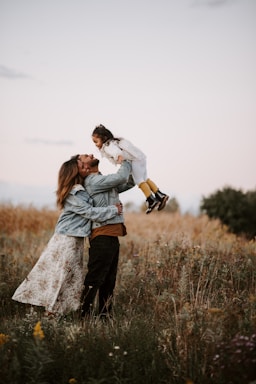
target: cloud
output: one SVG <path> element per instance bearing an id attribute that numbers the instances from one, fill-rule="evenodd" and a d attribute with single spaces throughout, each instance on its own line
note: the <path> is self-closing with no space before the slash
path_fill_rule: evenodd
<path id="1" fill-rule="evenodd" d="M 0 65 L 0 77 L 3 77 L 11 79 L 28 78 L 30 78 L 31 77 L 26 74 L 21 72 L 18 72 L 15 70 L 2 65 Z"/>
<path id="2" fill-rule="evenodd" d="M 204 6 L 215 7 L 224 5 L 234 0 L 194 0 L 194 3 L 193 1 L 192 6 Z"/>
<path id="3" fill-rule="evenodd" d="M 58 146 L 71 146 L 75 143 L 69 140 L 51 140 L 39 138 L 30 138 L 25 140 L 27 141 L 26 142 L 33 144 L 51 145 Z"/>

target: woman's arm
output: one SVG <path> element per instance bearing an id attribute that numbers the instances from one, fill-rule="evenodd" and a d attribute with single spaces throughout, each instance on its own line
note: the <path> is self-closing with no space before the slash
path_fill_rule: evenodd
<path id="1" fill-rule="evenodd" d="M 83 191 L 78 191 L 75 195 L 69 196 L 66 200 L 66 204 L 68 204 L 68 209 L 75 213 L 93 221 L 103 222 L 116 216 L 122 213 L 122 204 L 113 205 L 105 207 L 93 207 L 91 203 L 88 201 L 87 192 Z"/>

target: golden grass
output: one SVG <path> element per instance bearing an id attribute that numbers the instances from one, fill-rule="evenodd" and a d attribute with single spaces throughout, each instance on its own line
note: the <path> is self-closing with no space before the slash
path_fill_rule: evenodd
<path id="1" fill-rule="evenodd" d="M 0 225 L 1 233 L 7 235 L 14 235 L 20 232 L 29 231 L 35 233 L 45 230 L 53 229 L 58 216 L 58 212 L 54 210 L 44 209 L 38 209 L 32 206 L 26 207 L 21 205 L 17 206 L 9 205 L 0 205 Z"/>
<path id="2" fill-rule="evenodd" d="M 148 368 L 148 358 L 154 353 L 166 377 L 161 382 L 170 384 L 185 383 L 185 377 L 192 377 L 194 382 L 208 383 L 208 375 L 211 371 L 214 384 L 220 383 L 219 377 L 228 377 L 229 371 L 220 364 L 214 365 L 213 359 L 219 343 L 224 346 L 223 357 L 227 356 L 226 349 L 235 363 L 231 366 L 249 377 L 247 367 L 236 363 L 236 357 L 240 347 L 233 338 L 237 335 L 247 335 L 253 339 L 256 328 L 256 242 L 232 234 L 216 220 L 210 220 L 204 215 L 199 217 L 161 212 L 154 212 L 150 214 L 125 212 L 125 219 L 128 235 L 120 238 L 121 246 L 119 268 L 115 294 L 115 322 L 105 329 L 96 323 L 87 324 L 86 328 L 81 328 L 77 316 L 71 317 L 71 322 L 53 327 L 42 322 L 48 333 L 53 332 L 54 337 L 46 346 L 54 350 L 56 355 L 67 359 L 64 365 L 62 359 L 54 361 L 54 371 L 59 363 L 59 373 L 66 364 L 69 375 L 75 363 L 78 372 L 86 370 L 95 363 L 95 357 L 86 346 L 95 341 L 99 358 L 103 359 L 102 350 L 115 342 L 129 352 L 122 364 L 130 364 L 129 374 L 133 370 L 134 365 L 139 360 L 137 372 L 139 376 L 141 364 Z M 27 274 L 35 263 L 53 232 L 59 212 L 50 210 L 39 210 L 33 207 L 0 206 L 1 284 L 1 298 L 2 343 L 8 346 L 9 334 L 14 334 L 14 328 L 21 330 L 25 327 L 32 329 L 40 319 L 40 311 L 36 311 L 29 315 L 24 308 L 11 300 L 12 293 Z M 64 356 L 61 347 L 66 351 L 73 342 L 74 359 L 69 367 L 69 359 Z M 15 341 L 18 337 L 20 349 L 22 345 L 23 331 L 17 331 L 21 334 L 13 336 Z M 106 355 L 106 365 L 105 378 L 112 371 Z M 84 258 L 84 273 L 86 273 L 86 264 L 88 251 L 86 242 Z M 3 353 L 7 376 L 10 365 Z M 125 374 L 118 373 L 123 379 L 119 383 L 127 382 Z M 142 352 L 133 359 L 135 351 L 139 348 Z M 249 352 L 245 343 L 243 347 L 245 356 Z M 90 363 L 83 361 L 85 351 Z M 155 380 L 160 377 L 156 366 L 155 373 Z M 250 366 L 253 357 L 249 355 L 247 361 Z M 47 334 L 43 342 L 48 343 Z M 35 361 L 34 368 L 37 373 L 37 365 Z M 141 382 L 134 379 L 133 383 Z M 155 346 L 153 351 L 151 341 Z"/>

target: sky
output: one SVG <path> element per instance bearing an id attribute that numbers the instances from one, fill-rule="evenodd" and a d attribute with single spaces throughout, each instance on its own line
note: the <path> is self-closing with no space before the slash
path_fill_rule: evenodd
<path id="1" fill-rule="evenodd" d="M 91 138 L 91 134 L 96 125 L 103 124 L 116 136 L 122 136 L 131 141 L 146 154 L 148 175 L 162 191 L 177 199 L 183 211 L 195 211 L 201 199 L 227 186 L 245 191 L 256 189 L 256 136 L 256 0 L 0 0 L 0 202 L 54 206 L 58 172 L 62 163 L 76 153 L 92 153 L 99 158 L 102 173 L 113 173 L 119 169 L 101 157 Z M 136 187 L 120 196 L 124 203 L 143 204 L 144 197 L 141 191 Z"/>

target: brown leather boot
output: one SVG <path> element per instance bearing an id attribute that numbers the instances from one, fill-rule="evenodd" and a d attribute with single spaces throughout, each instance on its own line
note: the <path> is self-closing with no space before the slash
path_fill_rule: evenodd
<path id="1" fill-rule="evenodd" d="M 159 211 L 165 208 L 165 206 L 169 198 L 169 196 L 163 193 L 158 190 L 155 194 L 156 199 L 160 202 L 159 206 L 158 207 L 158 211 Z"/>
<path id="2" fill-rule="evenodd" d="M 157 199 L 156 198 L 152 193 L 146 200 L 146 201 L 148 205 L 148 209 L 147 207 L 146 214 L 152 213 L 151 212 L 157 205 L 159 205 L 159 200 Z"/>

